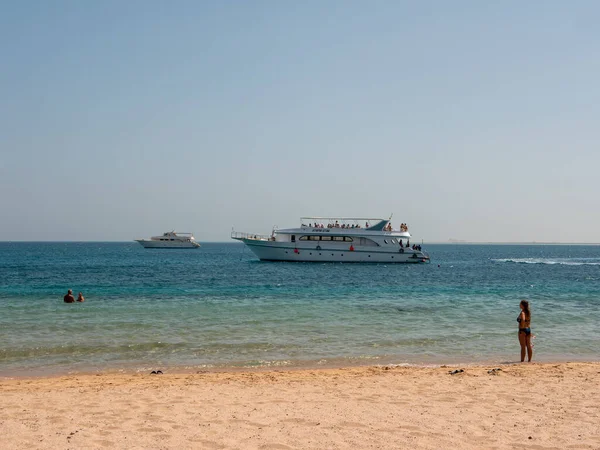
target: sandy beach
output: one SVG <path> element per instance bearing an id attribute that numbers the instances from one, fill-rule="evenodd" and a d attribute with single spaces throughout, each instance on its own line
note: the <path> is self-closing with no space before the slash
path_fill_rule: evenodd
<path id="1" fill-rule="evenodd" d="M 3 379 L 0 384 L 0 430 L 3 449 L 56 448 L 138 448 L 274 449 L 469 448 L 600 449 L 600 363 L 576 363 L 542 364 L 504 364 L 495 372 L 491 366 L 463 367 L 463 372 L 449 374 L 458 367 L 419 368 L 415 367 L 363 367 L 359 368 L 247 372 L 212 372 L 188 374 L 102 374 L 23 379 Z"/>

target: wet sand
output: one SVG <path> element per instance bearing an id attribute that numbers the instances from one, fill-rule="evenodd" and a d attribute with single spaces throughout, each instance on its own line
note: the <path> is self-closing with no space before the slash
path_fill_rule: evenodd
<path id="1" fill-rule="evenodd" d="M 362 449 L 395 448 L 437 449 L 441 448 L 600 449 L 600 363 L 530 364 L 464 367 L 464 372 L 449 374 L 458 367 L 425 368 L 415 367 L 367 367 L 342 369 L 286 370 L 251 372 L 214 372 L 187 374 L 105 374 L 0 380 L 0 433 L 3 449 L 57 448 L 254 449 Z"/>

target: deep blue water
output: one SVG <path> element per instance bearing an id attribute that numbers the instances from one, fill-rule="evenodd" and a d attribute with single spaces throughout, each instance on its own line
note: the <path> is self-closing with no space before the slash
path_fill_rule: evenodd
<path id="1" fill-rule="evenodd" d="M 363 364 L 428 364 L 501 362 L 518 360 L 517 321 L 519 299 L 528 299 L 532 306 L 532 330 L 535 335 L 534 361 L 600 360 L 600 246 L 558 245 L 427 245 L 433 263 L 425 265 L 278 263 L 258 261 L 241 243 L 205 244 L 198 250 L 145 249 L 134 243 L 0 243 L 0 374 L 55 373 L 85 370 L 145 370 L 156 367 L 189 370 L 204 368 L 286 366 L 325 366 Z M 86 303 L 65 304 L 62 299 L 68 288 L 85 295 Z"/>

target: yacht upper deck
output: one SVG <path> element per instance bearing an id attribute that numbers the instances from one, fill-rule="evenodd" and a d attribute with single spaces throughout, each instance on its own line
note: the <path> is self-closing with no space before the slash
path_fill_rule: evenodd
<path id="1" fill-rule="evenodd" d="M 303 233 L 312 231 L 316 233 L 325 232 L 340 231 L 357 233 L 386 232 L 403 235 L 410 238 L 408 231 L 408 226 L 403 222 L 398 229 L 394 229 L 390 219 L 372 218 L 350 218 L 342 217 L 338 218 L 328 217 L 302 217 L 300 228 L 279 230 L 276 232 L 296 232 L 300 229 Z"/>

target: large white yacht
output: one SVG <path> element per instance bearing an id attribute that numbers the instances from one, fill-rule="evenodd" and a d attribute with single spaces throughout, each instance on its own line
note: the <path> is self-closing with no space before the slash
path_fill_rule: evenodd
<path id="1" fill-rule="evenodd" d="M 299 228 L 281 229 L 273 228 L 271 235 L 259 235 L 232 231 L 231 238 L 244 242 L 260 260 L 271 261 L 328 262 L 424 263 L 430 260 L 429 255 L 421 249 L 421 245 L 410 245 L 411 236 L 407 225 L 403 224 L 397 229 L 392 228 L 391 219 L 305 217 L 303 217 Z"/>
<path id="2" fill-rule="evenodd" d="M 167 232 L 160 236 L 154 236 L 149 239 L 136 239 L 135 241 L 139 243 L 146 248 L 199 248 L 200 244 L 195 239 L 192 233 L 178 233 L 174 231 Z"/>

